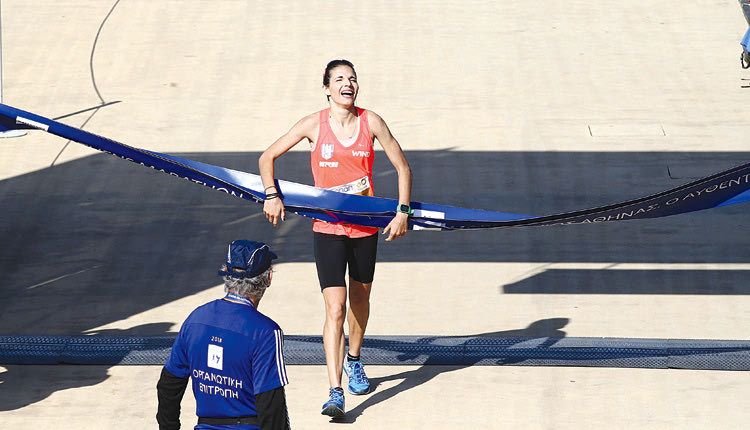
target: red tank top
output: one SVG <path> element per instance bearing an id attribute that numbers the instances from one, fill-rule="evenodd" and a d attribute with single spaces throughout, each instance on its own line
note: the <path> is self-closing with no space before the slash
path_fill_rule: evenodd
<path id="1" fill-rule="evenodd" d="M 323 188 L 350 194 L 373 195 L 372 178 L 372 168 L 374 160 L 374 147 L 365 109 L 356 108 L 359 121 L 357 135 L 351 141 L 342 142 L 336 137 L 331 128 L 329 121 L 330 109 L 326 109 L 319 112 L 319 128 L 317 142 L 313 143 L 311 151 L 311 166 L 315 187 Z M 360 226 L 342 222 L 336 223 L 331 223 L 315 220 L 313 224 L 313 230 L 322 233 L 341 235 L 356 238 L 369 236 L 377 232 L 379 228 Z"/>

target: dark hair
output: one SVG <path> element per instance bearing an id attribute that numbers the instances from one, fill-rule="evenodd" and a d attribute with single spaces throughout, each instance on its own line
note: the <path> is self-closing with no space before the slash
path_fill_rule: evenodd
<path id="1" fill-rule="evenodd" d="M 333 60 L 328 63 L 326 67 L 324 72 L 323 83 L 324 86 L 329 87 L 331 75 L 330 77 L 331 70 L 339 66 L 349 66 L 354 72 L 354 65 L 350 61 L 342 59 L 337 60 Z M 355 73 L 356 76 L 356 70 Z"/>

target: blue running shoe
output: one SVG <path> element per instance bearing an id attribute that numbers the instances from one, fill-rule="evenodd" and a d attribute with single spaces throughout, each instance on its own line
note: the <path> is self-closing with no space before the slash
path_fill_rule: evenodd
<path id="1" fill-rule="evenodd" d="M 349 379 L 348 388 L 349 392 L 356 395 L 362 395 L 370 392 L 370 383 L 365 373 L 361 361 L 349 361 L 347 358 L 344 363 L 344 369 Z"/>
<path id="2" fill-rule="evenodd" d="M 332 417 L 342 417 L 345 415 L 344 408 L 344 393 L 342 388 L 338 387 L 334 388 L 330 388 L 329 393 L 329 400 L 323 405 L 322 414 Z"/>

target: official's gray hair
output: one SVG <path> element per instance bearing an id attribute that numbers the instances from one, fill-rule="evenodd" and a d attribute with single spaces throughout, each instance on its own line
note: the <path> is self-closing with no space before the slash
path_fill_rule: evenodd
<path id="1" fill-rule="evenodd" d="M 228 276 L 223 277 L 225 285 L 224 286 L 225 292 L 235 294 L 246 297 L 254 297 L 260 299 L 264 295 L 265 291 L 271 284 L 271 275 L 272 267 L 269 267 L 266 271 L 255 277 L 251 278 L 236 278 Z"/>

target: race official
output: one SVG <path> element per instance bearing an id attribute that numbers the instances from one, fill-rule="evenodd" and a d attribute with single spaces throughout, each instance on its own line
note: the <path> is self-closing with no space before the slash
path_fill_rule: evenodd
<path id="1" fill-rule="evenodd" d="M 267 244 L 245 240 L 236 240 L 229 245 L 225 264 L 218 274 L 224 276 L 226 296 L 203 305 L 194 310 L 183 323 L 157 385 L 158 403 L 157 421 L 161 430 L 180 429 L 180 404 L 190 377 L 196 402 L 198 422 L 194 429 L 271 430 L 290 428 L 285 397 L 284 387 L 288 382 L 283 355 L 283 332 L 275 322 L 256 309 L 272 277 L 272 260 L 277 258 Z"/>

